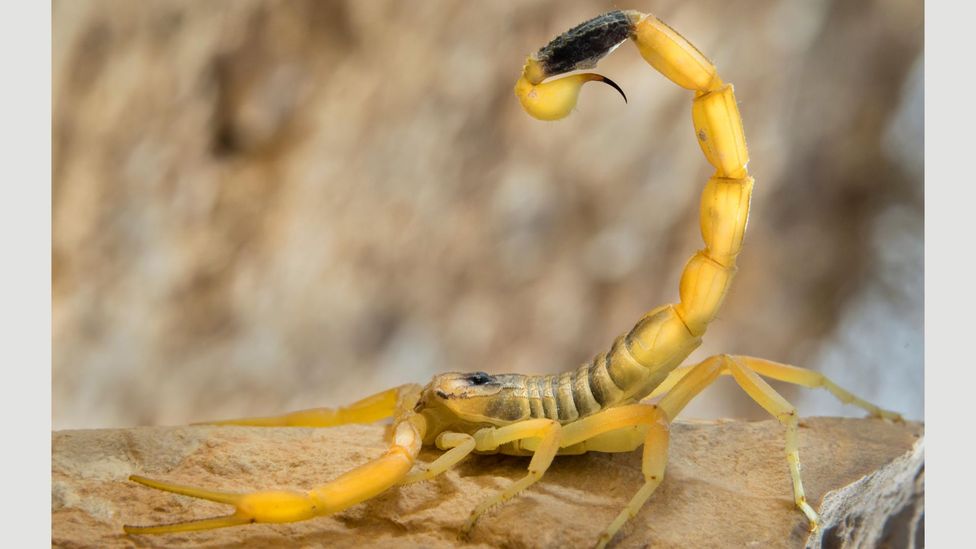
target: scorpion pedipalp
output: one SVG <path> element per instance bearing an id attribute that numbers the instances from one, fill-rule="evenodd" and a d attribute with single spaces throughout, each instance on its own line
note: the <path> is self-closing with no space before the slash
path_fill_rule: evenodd
<path id="1" fill-rule="evenodd" d="M 237 493 L 188 486 L 132 475 L 129 480 L 160 490 L 234 506 L 234 513 L 222 516 L 150 526 L 122 526 L 127 534 L 161 534 L 214 529 L 250 523 L 283 523 L 300 521 L 335 513 L 376 496 L 404 480 L 410 471 L 422 446 L 428 427 L 425 417 L 412 411 L 420 395 L 418 385 L 404 385 L 363 399 L 352 405 L 334 410 L 321 408 L 266 418 L 249 418 L 216 422 L 221 425 L 260 426 L 333 426 L 337 424 L 371 422 L 383 417 L 394 417 L 390 447 L 383 455 L 307 492 L 272 490 Z"/>

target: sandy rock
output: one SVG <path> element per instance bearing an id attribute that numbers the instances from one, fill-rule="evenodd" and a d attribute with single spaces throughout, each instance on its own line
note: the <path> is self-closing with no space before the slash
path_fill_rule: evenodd
<path id="1" fill-rule="evenodd" d="M 460 524 L 478 501 L 525 473 L 526 459 L 503 456 L 473 456 L 438 479 L 396 489 L 333 516 L 287 525 L 252 525 L 198 533 L 130 537 L 123 533 L 122 524 L 154 524 L 227 513 L 225 506 L 152 490 L 125 480 L 132 473 L 184 483 L 231 490 L 312 487 L 382 453 L 384 446 L 382 425 L 319 429 L 274 429 L 196 426 L 53 432 L 52 439 L 52 545 L 58 547 L 453 547 Z M 823 529 L 810 536 L 803 516 L 793 508 L 781 426 L 775 422 L 677 422 L 673 427 L 671 458 L 663 484 L 639 514 L 614 539 L 616 547 L 834 547 L 919 547 L 922 534 L 924 481 L 924 427 L 917 423 L 898 425 L 875 420 L 816 418 L 805 420 L 801 435 L 801 458 L 807 496 L 823 517 Z M 640 451 L 622 454 L 594 454 L 558 458 L 540 483 L 483 518 L 465 547 L 589 547 L 641 483 Z M 425 450 L 420 459 L 431 460 L 437 452 Z"/>

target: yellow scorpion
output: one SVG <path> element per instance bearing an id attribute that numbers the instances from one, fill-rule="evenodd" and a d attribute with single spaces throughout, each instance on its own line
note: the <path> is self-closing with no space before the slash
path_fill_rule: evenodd
<path id="1" fill-rule="evenodd" d="M 747 356 L 716 355 L 690 366 L 678 367 L 699 344 L 731 285 L 747 224 L 754 181 L 747 172 L 748 152 L 732 85 L 722 82 L 713 64 L 686 39 L 654 16 L 634 11 L 611 11 L 574 27 L 528 57 L 514 90 L 526 113 L 540 120 L 560 120 L 573 110 L 584 83 L 598 80 L 624 92 L 608 78 L 590 72 L 550 78 L 593 66 L 622 42 L 631 39 L 644 59 L 672 82 L 694 92 L 692 116 L 698 143 L 715 172 L 706 184 L 701 198 L 700 225 L 705 246 L 690 258 L 680 279 L 680 301 L 653 309 L 589 363 L 559 375 L 533 376 L 517 374 L 447 373 L 435 376 L 427 386 L 402 385 L 339 409 L 311 409 L 278 416 L 213 422 L 227 425 L 323 427 L 393 418 L 391 445 L 382 456 L 310 491 L 266 491 L 231 493 L 174 484 L 133 475 L 129 479 L 149 487 L 235 506 L 235 512 L 224 516 L 157 526 L 124 526 L 128 534 L 158 534 L 218 528 L 246 524 L 295 522 L 335 513 L 380 494 L 394 486 L 430 479 L 448 470 L 472 452 L 532 456 L 525 476 L 476 506 L 460 531 L 466 536 L 486 510 L 513 497 L 541 479 L 556 455 L 596 452 L 630 452 L 643 445 L 643 484 L 600 536 L 595 546 L 604 547 L 629 518 L 633 518 L 663 480 L 669 450 L 669 425 L 690 400 L 722 374 L 731 375 L 741 388 L 786 427 L 785 447 L 795 503 L 815 531 L 819 517 L 805 498 L 800 472 L 797 410 L 764 381 L 764 377 L 808 387 L 823 387 L 841 400 L 888 420 L 901 420 L 898 414 L 881 409 L 847 392 L 818 372 Z M 445 452 L 425 467 L 412 471 L 422 445 L 434 445 Z"/>

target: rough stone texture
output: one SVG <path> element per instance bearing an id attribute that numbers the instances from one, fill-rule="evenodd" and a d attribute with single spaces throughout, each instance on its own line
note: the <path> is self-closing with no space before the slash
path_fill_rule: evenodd
<path id="1" fill-rule="evenodd" d="M 54 432 L 52 464 L 53 545 L 57 547 L 358 547 L 452 547 L 459 527 L 475 503 L 524 473 L 527 460 L 504 456 L 474 456 L 438 479 L 397 489 L 331 517 L 287 525 L 256 525 L 188 534 L 130 537 L 121 532 L 122 523 L 150 524 L 226 513 L 228 507 L 152 490 L 125 480 L 132 472 L 184 483 L 234 490 L 265 488 L 306 488 L 333 477 L 383 452 L 382 425 L 314 430 L 192 426 Z M 808 536 L 802 515 L 793 508 L 788 472 L 782 450 L 783 430 L 777 422 L 677 422 L 673 428 L 671 459 L 664 482 L 642 511 L 615 537 L 616 547 L 912 547 L 921 546 L 924 484 L 924 427 L 917 423 L 897 425 L 874 420 L 816 418 L 805 420 L 801 435 L 801 457 L 807 495 L 823 516 L 823 528 L 818 535 Z M 485 516 L 476 528 L 468 547 L 589 547 L 641 483 L 640 451 L 623 454 L 596 454 L 558 458 L 542 481 L 514 500 Z M 420 459 L 431 460 L 437 452 L 425 450 Z"/>

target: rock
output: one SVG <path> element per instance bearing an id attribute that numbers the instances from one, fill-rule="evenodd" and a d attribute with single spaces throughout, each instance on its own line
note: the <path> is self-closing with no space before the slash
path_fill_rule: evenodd
<path id="1" fill-rule="evenodd" d="M 504 456 L 473 456 L 438 479 L 399 488 L 332 516 L 285 525 L 254 525 L 166 536 L 126 536 L 121 524 L 146 525 L 227 513 L 228 507 L 157 491 L 125 480 L 134 473 L 177 482 L 237 491 L 273 488 L 307 489 L 383 453 L 383 426 L 350 426 L 328 429 L 189 426 L 53 432 L 52 439 L 52 545 L 58 547 L 425 547 L 456 547 L 456 533 L 471 509 L 484 497 L 524 474 L 527 459 Z M 924 426 L 917 423 L 893 424 L 867 419 L 814 418 L 805 420 L 800 434 L 803 476 L 808 497 L 821 514 L 823 528 L 809 535 L 804 517 L 793 507 L 789 476 L 783 451 L 784 431 L 776 421 L 675 422 L 673 429 L 671 456 L 665 480 L 644 508 L 614 539 L 616 547 L 828 547 L 921 547 L 924 491 Z M 640 451 L 628 453 L 558 457 L 543 479 L 517 498 L 488 513 L 475 528 L 467 547 L 589 547 L 641 484 Z M 438 451 L 425 450 L 420 459 L 430 461 Z"/>

